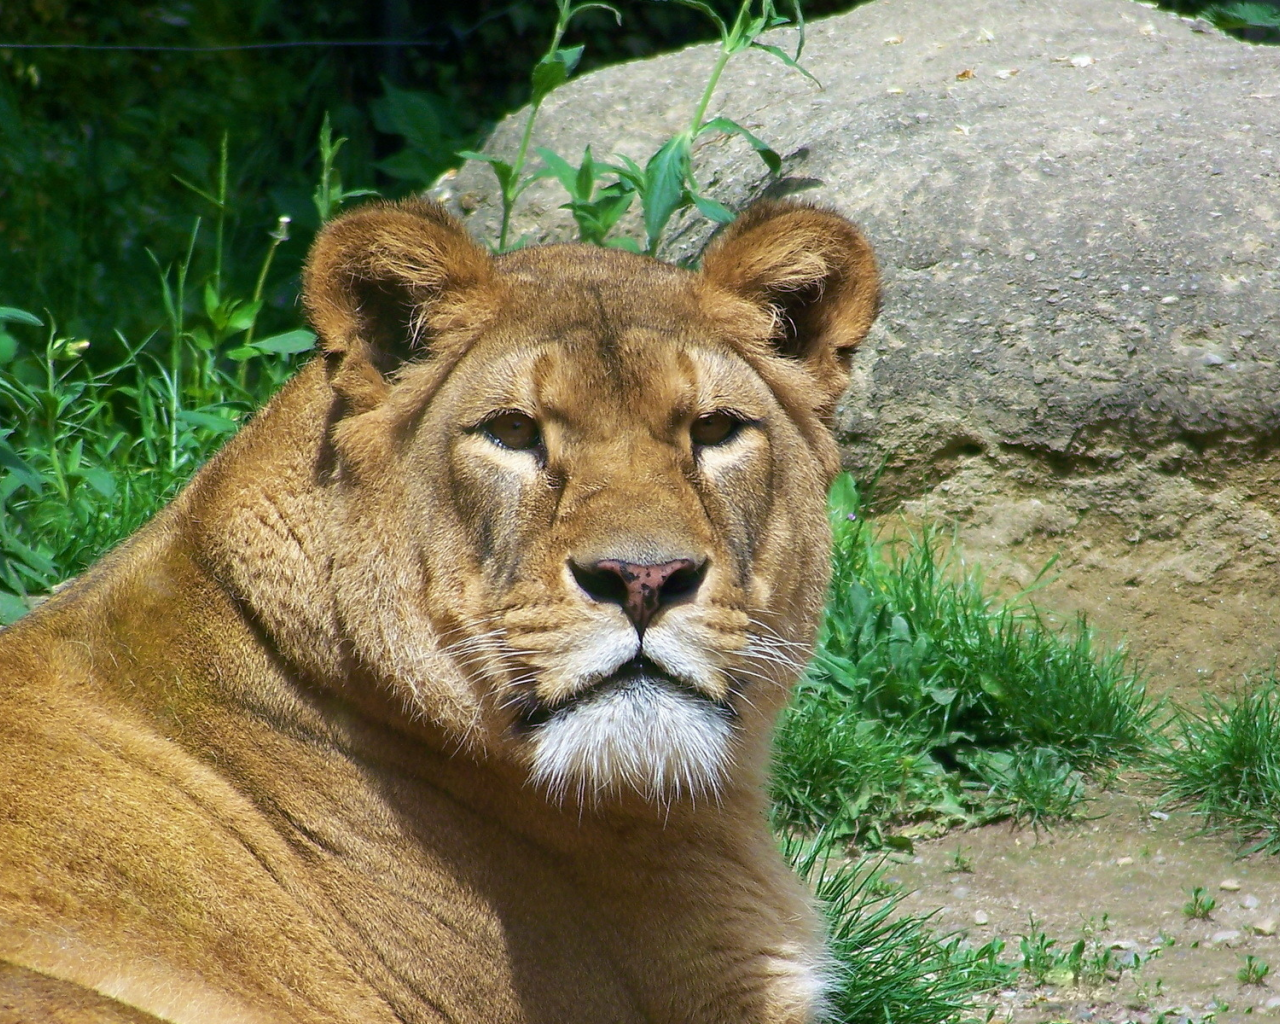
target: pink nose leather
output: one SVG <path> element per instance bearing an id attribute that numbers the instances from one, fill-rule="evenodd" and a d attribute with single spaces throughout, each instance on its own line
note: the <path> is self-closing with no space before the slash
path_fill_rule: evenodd
<path id="1" fill-rule="evenodd" d="M 591 567 L 594 572 L 602 574 L 611 573 L 617 576 L 625 587 L 625 598 L 621 603 L 625 612 L 642 633 L 649 621 L 663 603 L 663 588 L 675 574 L 684 570 L 692 571 L 698 567 L 691 559 L 679 559 L 656 565 L 635 564 L 614 559 L 606 559 L 597 562 Z"/>

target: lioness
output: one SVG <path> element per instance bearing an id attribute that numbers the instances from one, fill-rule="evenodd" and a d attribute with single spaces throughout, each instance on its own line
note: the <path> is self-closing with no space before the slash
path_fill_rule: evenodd
<path id="1" fill-rule="evenodd" d="M 782 861 L 766 826 L 763 789 L 772 724 L 809 650 L 824 597 L 829 540 L 823 495 L 839 463 L 830 425 L 850 358 L 876 314 L 878 281 L 870 248 L 843 217 L 797 204 L 760 203 L 719 236 L 696 273 L 623 252 L 566 244 L 492 257 L 438 206 L 420 200 L 365 206 L 324 228 L 304 270 L 305 303 L 322 351 L 145 529 L 0 637 L 0 1020 L 79 1022 L 478 1022 L 734 1024 L 809 1021 L 822 1012 L 822 931 L 805 891 Z"/>

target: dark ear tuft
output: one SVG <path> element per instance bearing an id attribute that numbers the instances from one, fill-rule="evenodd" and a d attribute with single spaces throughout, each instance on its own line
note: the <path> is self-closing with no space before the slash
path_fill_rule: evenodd
<path id="1" fill-rule="evenodd" d="M 703 259 L 703 278 L 773 314 L 775 328 L 772 343 L 778 356 L 798 361 L 812 373 L 821 390 L 821 408 L 827 416 L 847 384 L 850 355 L 869 330 L 879 308 L 879 278 L 873 251 L 855 226 L 837 213 L 799 203 L 767 201 L 754 204 L 714 239 Z"/>
<path id="2" fill-rule="evenodd" d="M 367 204 L 327 224 L 314 242 L 303 273 L 303 301 L 326 354 L 342 357 L 341 362 L 363 364 L 363 374 L 353 364 L 347 367 L 353 382 L 363 375 L 371 385 L 375 376 L 391 371 L 407 359 L 429 352 L 432 320 L 449 297 L 486 283 L 492 276 L 492 259 L 440 205 L 420 198 Z"/>

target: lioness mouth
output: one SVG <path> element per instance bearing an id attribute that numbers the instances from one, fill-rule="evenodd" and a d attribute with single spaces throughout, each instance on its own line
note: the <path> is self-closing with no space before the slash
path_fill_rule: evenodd
<path id="1" fill-rule="evenodd" d="M 649 688 L 663 687 L 704 703 L 710 708 L 728 717 L 734 717 L 732 706 L 717 701 L 666 671 L 646 656 L 640 655 L 625 663 L 612 673 L 567 697 L 554 702 L 542 702 L 533 697 L 519 716 L 517 726 L 521 731 L 531 730 L 572 709 L 590 704 L 606 696 L 617 696 L 633 691 L 639 694 Z"/>

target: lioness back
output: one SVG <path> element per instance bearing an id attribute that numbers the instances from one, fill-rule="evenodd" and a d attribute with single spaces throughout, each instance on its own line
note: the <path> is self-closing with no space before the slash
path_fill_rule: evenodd
<path id="1" fill-rule="evenodd" d="M 309 257 L 303 288 L 320 353 L 145 529 L 0 636 L 0 1022 L 460 1022 L 801 1024 L 821 1014 L 825 984 L 822 933 L 806 892 L 779 857 L 765 822 L 764 784 L 772 725 L 810 651 L 827 581 L 826 488 L 839 464 L 830 426 L 852 353 L 875 317 L 878 282 L 869 247 L 840 215 L 796 204 L 760 203 L 719 235 L 696 273 L 618 251 L 559 245 L 492 258 L 433 203 L 368 205 L 326 226 Z"/>

